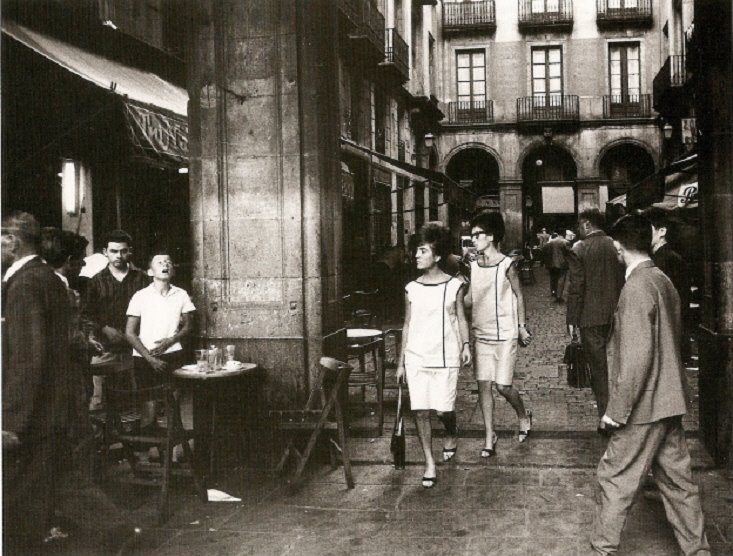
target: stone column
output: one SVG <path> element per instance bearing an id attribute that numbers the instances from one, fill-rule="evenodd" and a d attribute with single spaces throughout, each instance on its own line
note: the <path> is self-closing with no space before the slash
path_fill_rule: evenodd
<path id="1" fill-rule="evenodd" d="M 505 222 L 505 235 L 502 247 L 505 252 L 517 248 L 522 248 L 523 230 L 523 203 L 522 180 L 500 180 L 499 184 L 500 192 L 500 210 Z"/>
<path id="2" fill-rule="evenodd" d="M 306 4 L 297 0 L 208 0 L 200 2 L 202 12 L 189 62 L 190 174 L 194 297 L 198 309 L 200 333 L 206 343 L 235 343 L 244 359 L 259 363 L 266 370 L 268 388 L 276 403 L 293 403 L 303 398 L 317 369 L 323 333 L 335 329 L 340 320 L 341 204 L 339 182 L 340 161 L 337 66 L 336 52 L 337 12 L 328 0 L 311 0 Z"/>

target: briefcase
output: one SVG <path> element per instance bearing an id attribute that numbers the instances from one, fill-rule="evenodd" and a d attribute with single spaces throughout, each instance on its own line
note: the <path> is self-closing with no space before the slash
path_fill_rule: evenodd
<path id="1" fill-rule="evenodd" d="M 406 457 L 405 450 L 406 452 L 405 433 L 404 420 L 402 402 L 402 382 L 398 382 L 398 396 L 396 417 L 392 435 L 390 448 L 393 456 L 394 466 L 395 469 L 405 469 Z"/>
<path id="2" fill-rule="evenodd" d="M 590 387 L 590 368 L 581 345 L 575 338 L 566 346 L 563 361 L 567 367 L 567 381 L 569 386 L 577 388 L 581 388 Z"/>

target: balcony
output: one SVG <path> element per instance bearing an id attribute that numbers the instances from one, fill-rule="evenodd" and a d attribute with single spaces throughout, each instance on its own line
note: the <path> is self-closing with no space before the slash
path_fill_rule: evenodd
<path id="1" fill-rule="evenodd" d="M 493 100 L 486 101 L 473 101 L 451 102 L 448 105 L 448 124 L 488 124 L 494 122 L 493 105 Z"/>
<path id="2" fill-rule="evenodd" d="M 442 24 L 444 33 L 454 33 L 478 31 L 492 32 L 496 30 L 496 13 L 494 0 L 481 0 L 483 1 L 461 2 L 444 2 L 442 6 Z"/>
<path id="3" fill-rule="evenodd" d="M 688 108 L 688 96 L 684 87 L 687 81 L 685 59 L 685 55 L 673 55 L 668 57 L 664 64 L 653 80 L 654 109 L 664 116 L 672 118 L 687 116 Z"/>
<path id="4" fill-rule="evenodd" d="M 646 118 L 651 117 L 651 95 L 647 94 L 635 95 L 604 95 L 603 100 L 603 112 L 604 118 L 609 119 Z"/>
<path id="5" fill-rule="evenodd" d="M 522 32 L 532 32 L 537 31 L 541 32 L 552 31 L 568 31 L 572 30 L 573 24 L 573 9 L 572 0 L 518 0 L 519 4 L 519 30 Z"/>
<path id="6" fill-rule="evenodd" d="M 397 81 L 401 84 L 409 80 L 409 49 L 406 43 L 394 28 L 387 28 L 385 31 L 385 60 L 379 65 L 387 76 Z"/>
<path id="7" fill-rule="evenodd" d="M 652 0 L 597 0 L 597 25 L 601 28 L 614 28 L 630 26 L 647 26 L 653 24 L 652 9 Z"/>
<path id="8" fill-rule="evenodd" d="M 517 120 L 519 124 L 537 125 L 560 124 L 577 124 L 579 120 L 579 100 L 577 95 L 557 95 L 550 95 L 522 97 L 517 99 Z"/>
<path id="9" fill-rule="evenodd" d="M 384 38 L 385 28 L 385 20 L 383 15 L 381 14 L 372 0 L 359 0 L 358 13 L 358 25 L 349 35 L 355 48 L 381 61 L 385 58 L 385 42 Z"/>

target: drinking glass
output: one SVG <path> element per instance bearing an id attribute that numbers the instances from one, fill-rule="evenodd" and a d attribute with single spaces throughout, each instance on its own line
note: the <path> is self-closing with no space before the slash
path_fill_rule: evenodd
<path id="1" fill-rule="evenodd" d="M 227 362 L 234 361 L 235 359 L 235 345 L 227 345 L 225 348 L 226 351 L 225 356 L 225 361 Z"/>
<path id="2" fill-rule="evenodd" d="M 198 372 L 208 372 L 208 349 L 196 349 L 195 352 L 197 368 Z"/>
<path id="3" fill-rule="evenodd" d="M 219 369 L 221 360 L 220 349 L 215 347 L 208 350 L 208 371 L 213 372 Z"/>

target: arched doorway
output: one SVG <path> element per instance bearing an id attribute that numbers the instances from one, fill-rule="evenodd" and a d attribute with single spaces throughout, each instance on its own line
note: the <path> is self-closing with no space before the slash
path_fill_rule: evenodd
<path id="1" fill-rule="evenodd" d="M 548 231 L 568 228 L 572 228 L 575 222 L 577 209 L 577 197 L 575 185 L 577 174 L 577 167 L 572 155 L 564 148 L 553 145 L 542 145 L 533 149 L 525 156 L 522 166 L 522 172 L 524 199 L 523 226 L 525 237 L 533 237 L 544 226 Z"/>
<path id="2" fill-rule="evenodd" d="M 478 197 L 485 197 L 499 199 L 499 166 L 495 158 L 486 150 L 476 147 L 462 149 L 449 160 L 446 169 L 446 174 L 452 179 L 462 185 L 470 187 L 471 191 Z"/>
<path id="3" fill-rule="evenodd" d="M 601 177 L 609 181 L 609 200 L 625 193 L 629 188 L 646 177 L 654 173 L 655 169 L 654 161 L 651 156 L 644 148 L 632 143 L 622 143 L 608 149 L 603 155 L 599 163 L 599 169 Z"/>

